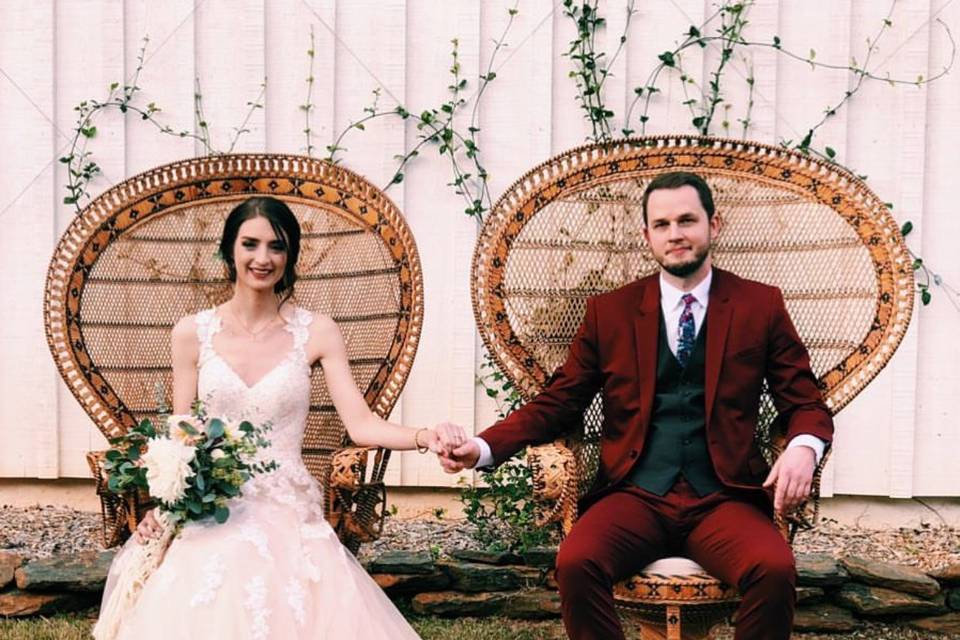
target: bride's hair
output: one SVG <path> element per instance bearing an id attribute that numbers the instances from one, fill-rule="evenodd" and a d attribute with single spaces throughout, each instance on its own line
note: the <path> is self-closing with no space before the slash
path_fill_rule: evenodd
<path id="1" fill-rule="evenodd" d="M 266 196 L 260 196 L 247 199 L 232 210 L 225 221 L 219 247 L 219 252 L 226 266 L 230 281 L 236 283 L 237 272 L 233 251 L 240 227 L 245 221 L 257 217 L 265 218 L 271 225 L 277 237 L 283 244 L 287 257 L 283 277 L 274 286 L 274 293 L 281 297 L 280 305 L 292 296 L 296 279 L 295 267 L 299 256 L 301 231 L 296 217 L 285 203 L 278 199 Z"/>

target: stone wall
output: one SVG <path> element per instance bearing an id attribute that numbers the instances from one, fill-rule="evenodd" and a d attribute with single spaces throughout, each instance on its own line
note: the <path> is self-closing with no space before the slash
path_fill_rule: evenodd
<path id="1" fill-rule="evenodd" d="M 454 549 L 438 558 L 429 552 L 387 551 L 366 564 L 376 582 L 393 598 L 407 600 L 417 614 L 446 617 L 498 615 L 523 619 L 555 618 L 560 615 L 560 602 L 554 575 L 555 548 L 540 548 L 521 555 Z M 798 631 L 845 632 L 856 630 L 867 619 L 895 621 L 928 631 L 958 634 L 960 630 L 960 563 L 944 567 L 928 574 L 909 566 L 879 562 L 852 556 L 836 558 L 826 554 L 798 554 L 799 604 L 794 628 Z M 85 609 L 98 604 L 113 551 L 104 551 L 55 556 L 27 562 L 14 553 L 0 551 L 0 617 L 22 617 Z"/>

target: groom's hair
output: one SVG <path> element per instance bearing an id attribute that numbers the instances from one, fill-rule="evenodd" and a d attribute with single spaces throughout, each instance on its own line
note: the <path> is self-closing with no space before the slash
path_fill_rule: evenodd
<path id="1" fill-rule="evenodd" d="M 653 191 L 665 189 L 677 189 L 687 185 L 696 189 L 701 205 L 706 212 L 709 220 L 713 217 L 715 210 L 712 192 L 706 181 L 696 173 L 678 171 L 658 175 L 647 185 L 642 198 L 642 212 L 644 225 L 647 225 L 647 211 L 649 196 Z"/>

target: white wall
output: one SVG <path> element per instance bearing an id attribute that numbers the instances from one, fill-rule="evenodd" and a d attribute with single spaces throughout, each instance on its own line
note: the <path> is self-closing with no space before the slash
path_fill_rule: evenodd
<path id="1" fill-rule="evenodd" d="M 507 19 L 508 1 L 349 0 L 221 0 L 3 2 L 0 29 L 0 285 L 5 299 L 0 340 L 0 478 L 86 477 L 85 451 L 105 444 L 58 378 L 46 349 L 42 323 L 42 293 L 49 255 L 74 212 L 62 203 L 66 168 L 56 161 L 68 144 L 79 100 L 104 97 L 110 82 L 130 79 L 143 35 L 150 35 L 140 103 L 157 102 L 161 119 L 176 129 L 193 129 L 194 76 L 199 76 L 214 146 L 223 150 L 259 95 L 264 107 L 253 112 L 235 150 L 302 153 L 310 27 L 316 39 L 312 124 L 317 156 L 370 103 L 372 89 L 382 87 L 381 108 L 401 103 L 414 114 L 447 100 L 450 39 L 459 38 L 461 62 L 470 97 Z M 960 409 L 954 399 L 960 385 L 957 300 L 937 288 L 932 305 L 919 308 L 900 351 L 879 378 L 840 415 L 834 456 L 825 478 L 825 493 L 902 497 L 960 495 L 960 466 L 952 463 L 960 445 Z M 960 232 L 952 188 L 960 137 L 960 67 L 943 80 L 922 88 L 870 83 L 822 129 L 819 141 L 836 149 L 840 160 L 864 175 L 882 198 L 895 203 L 894 216 L 915 223 L 909 244 L 950 283 L 960 287 L 960 264 L 953 245 Z M 447 418 L 481 428 L 493 421 L 495 409 L 473 383 L 480 356 L 469 298 L 469 265 L 477 226 L 462 214 L 463 203 L 445 184 L 451 180 L 449 165 L 428 151 L 408 167 L 406 181 L 389 192 L 406 214 L 420 247 L 426 290 L 426 313 L 422 345 L 396 417 L 410 424 L 430 424 Z M 558 1 L 522 0 L 479 114 L 480 142 L 494 197 L 522 173 L 556 153 L 584 141 L 589 129 L 576 103 L 565 50 L 574 32 Z M 867 37 L 876 33 L 888 4 L 861 0 L 760 1 L 751 11 L 747 37 L 768 43 L 777 34 L 785 47 L 824 62 L 864 61 Z M 852 83 L 848 73 L 811 68 L 768 49 L 750 49 L 756 80 L 750 137 L 765 142 L 799 138 Z M 662 52 L 714 10 L 711 0 L 649 0 L 637 3 L 626 46 L 607 85 L 607 97 L 619 127 L 635 86 L 642 85 Z M 873 69 L 899 77 L 934 76 L 950 58 L 950 42 L 934 20 L 942 19 L 960 35 L 960 4 L 937 0 L 898 2 L 891 27 L 872 56 Z M 91 147 L 105 174 L 92 185 L 95 193 L 148 167 L 199 153 L 199 144 L 158 134 L 134 115 L 101 114 Z M 417 128 L 386 118 L 347 136 L 344 163 L 383 186 L 394 172 L 393 156 L 416 142 Z M 648 133 L 690 131 L 679 80 L 662 81 Z M 388 475 L 392 484 L 438 486 L 453 483 L 427 457 L 409 453 L 396 457 Z M 739 135 L 747 94 L 743 61 L 736 60 L 724 78 L 732 135 Z M 610 27 L 597 41 L 611 53 L 625 22 L 625 0 L 603 2 Z M 717 64 L 717 47 L 685 56 L 685 66 L 698 75 Z"/>

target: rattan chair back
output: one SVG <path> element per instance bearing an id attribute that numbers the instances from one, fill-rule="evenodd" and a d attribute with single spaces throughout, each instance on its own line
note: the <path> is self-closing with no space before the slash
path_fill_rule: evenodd
<path id="1" fill-rule="evenodd" d="M 396 206 L 381 190 L 345 168 L 311 158 L 280 155 L 223 155 L 178 162 L 150 170 L 110 189 L 84 208 L 64 233 L 51 260 L 45 292 L 45 322 L 50 350 L 68 387 L 106 438 L 119 435 L 143 418 L 155 416 L 171 403 L 170 329 L 179 318 L 226 301 L 232 292 L 217 246 L 227 213 L 248 197 L 265 194 L 285 201 L 297 216 L 303 232 L 294 301 L 298 306 L 332 315 L 344 333 L 352 374 L 371 408 L 382 417 L 389 415 L 407 378 L 417 347 L 422 324 L 423 290 L 420 263 L 412 235 Z M 318 365 L 312 373 L 311 401 L 302 458 L 312 473 L 325 485 L 333 453 L 347 442 Z M 379 451 L 371 480 L 380 482 L 390 452 Z"/>
<path id="2" fill-rule="evenodd" d="M 681 170 L 696 172 L 709 181 L 724 226 L 714 248 L 714 264 L 739 275 L 781 287 L 792 318 L 811 355 L 813 368 L 831 412 L 839 411 L 881 371 L 902 339 L 911 316 L 914 293 L 912 262 L 896 224 L 883 202 L 858 178 L 837 166 L 797 152 L 743 141 L 689 136 L 660 136 L 585 146 L 558 155 L 523 175 L 498 200 L 480 231 L 473 262 L 472 294 L 477 327 L 497 363 L 527 400 L 536 395 L 565 356 L 570 342 L 583 317 L 586 298 L 618 287 L 659 269 L 644 241 L 641 202 L 645 186 L 658 174 Z M 585 415 L 584 432 L 572 438 L 580 468 L 580 493 L 590 486 L 599 456 L 600 395 Z M 770 460 L 778 450 L 772 401 L 765 394 L 757 441 Z"/>

